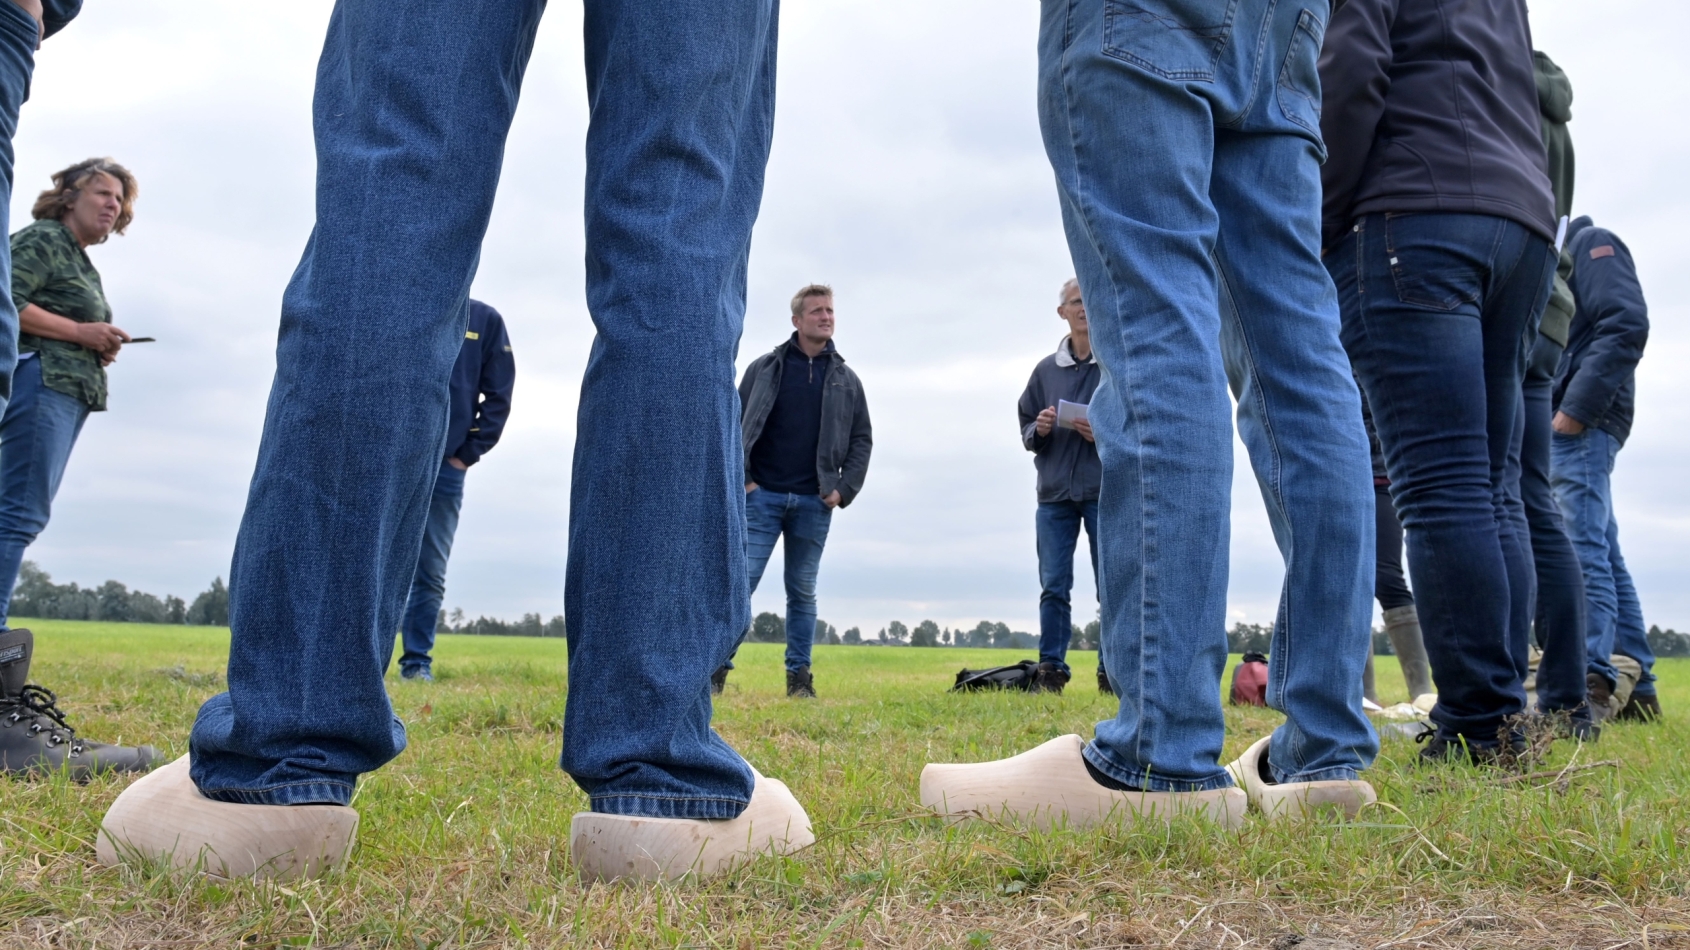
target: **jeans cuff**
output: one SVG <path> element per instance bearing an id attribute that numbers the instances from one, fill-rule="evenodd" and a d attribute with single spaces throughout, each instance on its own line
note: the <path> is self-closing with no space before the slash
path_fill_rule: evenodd
<path id="1" fill-rule="evenodd" d="M 329 781 L 313 781 L 294 783 L 256 790 L 232 788 L 218 789 L 200 789 L 201 793 L 211 800 L 235 804 L 292 806 L 296 805 L 325 804 L 346 806 L 350 804 L 355 789 L 353 784 Z"/>
<path id="2" fill-rule="evenodd" d="M 1086 745 L 1082 751 L 1083 757 L 1101 772 L 1117 781 L 1137 789 L 1150 792 L 1199 792 L 1225 789 L 1233 785 L 1230 774 L 1223 769 L 1217 769 L 1218 774 L 1212 778 L 1200 781 L 1180 781 L 1154 775 L 1148 771 L 1140 768 L 1123 766 L 1108 758 L 1095 741 Z"/>
<path id="3" fill-rule="evenodd" d="M 699 820 L 730 820 L 738 817 L 748 805 L 747 801 L 729 798 L 707 797 L 679 797 L 630 794 L 592 796 L 589 807 L 592 812 L 639 817 Z"/>
<path id="4" fill-rule="evenodd" d="M 1280 769 L 1272 766 L 1271 761 L 1268 765 L 1276 783 L 1283 784 L 1328 781 L 1354 781 L 1360 779 L 1359 770 L 1345 767 L 1336 767 L 1298 774 L 1287 773 Z"/>

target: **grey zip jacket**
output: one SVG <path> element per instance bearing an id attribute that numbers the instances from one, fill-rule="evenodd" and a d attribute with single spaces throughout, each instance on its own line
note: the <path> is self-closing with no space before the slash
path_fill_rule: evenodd
<path id="1" fill-rule="evenodd" d="M 872 429 L 862 383 L 835 349 L 829 352 L 832 360 L 823 393 L 817 456 L 817 471 L 820 495 L 824 497 L 838 490 L 841 508 L 849 506 L 864 485 L 872 448 Z M 751 451 L 759 438 L 779 393 L 786 350 L 794 344 L 789 339 L 749 365 L 738 387 L 742 410 L 742 463 L 748 471 Z"/>

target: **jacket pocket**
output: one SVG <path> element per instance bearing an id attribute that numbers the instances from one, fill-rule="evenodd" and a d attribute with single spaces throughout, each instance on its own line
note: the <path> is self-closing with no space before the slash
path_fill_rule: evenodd
<path id="1" fill-rule="evenodd" d="M 1319 141 L 1322 96 L 1318 72 L 1318 59 L 1322 44 L 1324 24 L 1311 10 L 1303 9 L 1300 14 L 1279 75 L 1277 94 L 1280 109 L 1287 119 L 1307 130 Z"/>
<path id="2" fill-rule="evenodd" d="M 1484 265 L 1474 254 L 1475 242 L 1465 239 L 1478 236 L 1450 226 L 1453 215 L 1388 215 L 1384 216 L 1387 263 L 1398 300 L 1403 304 L 1448 312 L 1476 303 L 1482 298 Z"/>
<path id="3" fill-rule="evenodd" d="M 1103 48 L 1104 54 L 1132 63 L 1167 79 L 1208 81 L 1214 78 L 1217 62 L 1232 32 L 1238 0 L 1228 0 L 1224 5 L 1198 0 L 1106 0 Z"/>

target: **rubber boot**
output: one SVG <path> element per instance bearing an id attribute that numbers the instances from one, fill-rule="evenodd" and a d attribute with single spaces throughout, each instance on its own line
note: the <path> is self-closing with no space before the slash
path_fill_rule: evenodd
<path id="1" fill-rule="evenodd" d="M 1373 653 L 1369 652 L 1364 668 L 1363 675 L 1364 699 L 1376 705 L 1381 705 L 1376 688 L 1375 666 Z"/>
<path id="2" fill-rule="evenodd" d="M 1415 604 L 1384 611 L 1385 629 L 1397 656 L 1412 699 L 1435 692 Z"/>
<path id="3" fill-rule="evenodd" d="M 56 694 L 40 686 L 26 683 L 33 655 L 33 633 L 22 628 L 0 632 L 0 772 L 16 776 L 33 775 L 65 770 L 73 780 L 81 782 L 100 772 L 147 772 L 159 759 L 158 753 L 150 746 L 135 748 L 98 743 L 79 736 L 56 705 Z"/>

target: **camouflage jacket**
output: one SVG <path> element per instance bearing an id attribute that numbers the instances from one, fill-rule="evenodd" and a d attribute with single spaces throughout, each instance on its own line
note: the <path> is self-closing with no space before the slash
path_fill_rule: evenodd
<path id="1" fill-rule="evenodd" d="M 101 279 L 88 256 L 65 225 L 55 219 L 37 220 L 11 236 L 12 274 L 12 297 L 18 310 L 31 303 L 54 314 L 84 323 L 111 323 L 111 310 L 104 295 Z M 94 412 L 106 410 L 107 378 L 96 354 L 78 344 L 19 333 L 19 353 L 37 352 L 45 387 L 84 400 Z"/>

